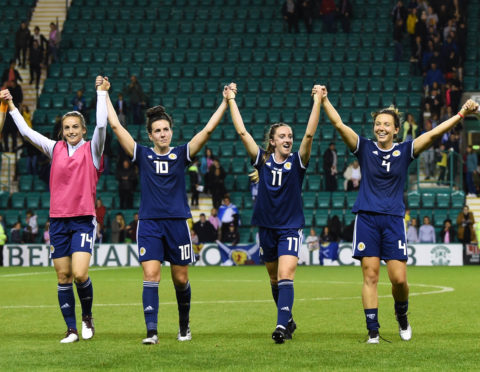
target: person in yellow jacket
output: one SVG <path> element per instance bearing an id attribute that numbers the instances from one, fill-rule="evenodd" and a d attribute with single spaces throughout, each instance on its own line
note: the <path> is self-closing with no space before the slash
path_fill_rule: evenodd
<path id="1" fill-rule="evenodd" d="M 437 182 L 438 185 L 443 184 L 447 181 L 447 175 L 448 159 L 448 155 L 444 144 L 440 144 L 439 149 L 435 150 L 437 154 L 437 160 L 438 160 L 436 164 L 439 170 L 439 174 Z"/>
<path id="2" fill-rule="evenodd" d="M 3 251 L 4 245 L 7 239 L 7 234 L 6 236 L 3 224 L 3 218 L 0 214 L 0 266 L 2 266 L 4 265 L 3 260 Z"/>

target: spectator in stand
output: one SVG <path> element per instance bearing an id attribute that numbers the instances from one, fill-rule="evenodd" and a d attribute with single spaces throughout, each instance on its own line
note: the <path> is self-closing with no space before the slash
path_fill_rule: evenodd
<path id="1" fill-rule="evenodd" d="M 198 157 L 193 157 L 191 164 L 188 168 L 188 171 L 190 179 L 191 202 L 191 207 L 195 207 L 198 208 L 199 202 L 199 194 L 203 187 L 201 184 L 201 179 L 199 170 L 198 165 Z"/>
<path id="2" fill-rule="evenodd" d="M 411 217 L 410 224 L 407 229 L 407 234 L 406 239 L 407 237 L 407 243 L 418 243 L 419 241 L 418 231 L 417 224 L 417 220 L 416 218 L 412 218 Z"/>
<path id="3" fill-rule="evenodd" d="M 11 116 L 7 115 L 5 119 L 4 127 L 3 132 L 3 138 L 4 146 L 3 150 L 6 152 L 13 152 L 17 150 L 17 144 L 18 130 L 16 125 Z M 10 91 L 11 97 L 12 95 L 12 100 L 15 106 L 20 107 L 23 100 L 23 92 L 21 88 L 17 83 L 15 79 L 6 83 L 6 85 Z M 12 140 L 12 144 L 13 145 L 9 146 L 9 140 L 10 136 Z"/>
<path id="4" fill-rule="evenodd" d="M 326 149 L 323 155 L 323 166 L 325 181 L 325 191 L 337 191 L 337 152 L 335 148 L 335 143 L 331 142 L 329 145 L 328 149 Z"/>
<path id="5" fill-rule="evenodd" d="M 27 50 L 29 46 L 30 42 L 30 32 L 25 21 L 22 21 L 19 28 L 16 32 L 15 37 L 15 57 L 21 67 L 24 68 L 26 67 L 26 60 Z"/>
<path id="6" fill-rule="evenodd" d="M 129 107 L 131 108 L 133 117 L 133 124 L 140 125 L 138 124 L 143 124 L 144 120 L 143 108 L 146 106 L 146 97 L 144 93 L 143 89 L 136 76 L 132 75 L 130 79 L 130 84 L 126 87 L 125 95 L 129 97 Z"/>
<path id="7" fill-rule="evenodd" d="M 358 191 L 360 186 L 361 176 L 361 171 L 359 163 L 357 159 L 355 159 L 346 169 L 343 175 L 345 179 L 344 184 L 344 189 L 347 191 Z"/>
<path id="8" fill-rule="evenodd" d="M 416 25 L 418 21 L 417 13 L 417 9 L 416 8 L 412 8 L 411 10 L 410 8 L 406 21 L 406 29 L 409 36 L 411 52 L 413 56 L 415 50 L 415 42 L 416 36 L 415 31 Z"/>
<path id="9" fill-rule="evenodd" d="M 38 228 L 37 215 L 33 213 L 33 211 L 29 209 L 26 213 L 26 224 L 29 229 L 28 230 L 28 234 L 30 235 L 26 235 L 29 237 L 28 242 L 32 243 L 36 241 L 37 236 L 38 232 Z M 23 239 L 26 241 L 27 243 L 27 239 Z"/>
<path id="10" fill-rule="evenodd" d="M 320 15 L 322 19 L 323 23 L 323 32 L 330 33 L 336 33 L 335 15 L 336 17 L 336 6 L 334 0 L 322 0 L 320 7 Z"/>
<path id="11" fill-rule="evenodd" d="M 210 191 L 208 187 L 208 184 L 207 175 L 210 168 L 213 164 L 215 158 L 212 151 L 209 147 L 205 147 L 205 153 L 202 157 L 200 161 L 200 173 L 202 177 L 205 181 L 205 187 L 204 192 L 206 193 Z"/>
<path id="12" fill-rule="evenodd" d="M 249 187 L 252 199 L 253 207 L 255 206 L 256 200 L 258 195 L 259 187 L 259 177 L 258 170 L 256 169 L 250 173 L 249 176 Z"/>
<path id="13" fill-rule="evenodd" d="M 200 216 L 200 220 L 193 225 L 193 229 L 198 237 L 199 243 L 214 242 L 217 238 L 217 232 L 215 228 L 206 218 L 205 214 L 201 212 Z"/>
<path id="14" fill-rule="evenodd" d="M 4 244 L 5 244 L 7 240 L 7 236 L 5 232 L 5 228 L 2 215 L 0 215 L 0 267 L 2 267 L 4 265 L 3 260 L 3 252 Z"/>
<path id="15" fill-rule="evenodd" d="M 229 230 L 229 226 L 232 222 L 236 226 L 238 226 L 239 218 L 239 212 L 237 207 L 231 201 L 229 195 L 225 195 L 223 199 L 222 204 L 218 210 L 218 217 L 221 223 L 221 238 L 225 237 Z"/>
<path id="16" fill-rule="evenodd" d="M 457 218 L 458 238 L 461 243 L 465 244 L 469 244 L 476 241 L 476 235 L 474 225 L 475 227 L 475 220 L 472 212 L 470 212 L 468 205 L 465 205 L 462 211 L 458 214 Z"/>
<path id="17" fill-rule="evenodd" d="M 123 243 L 125 240 L 125 230 L 126 226 L 124 218 L 122 213 L 117 213 L 112 221 L 111 226 L 111 237 L 110 239 L 112 243 Z"/>
<path id="18" fill-rule="evenodd" d="M 394 26 L 397 25 L 398 20 L 401 20 L 403 25 L 406 23 L 408 12 L 403 3 L 403 1 L 399 0 L 396 4 L 392 10 L 392 22 Z"/>
<path id="19" fill-rule="evenodd" d="M 10 60 L 9 67 L 4 70 L 2 74 L 2 86 L 6 88 L 6 83 L 13 81 L 17 81 L 23 82 L 23 80 L 20 74 L 16 68 L 15 69 L 16 65 L 15 59 L 11 59 L 13 60 Z"/>
<path id="20" fill-rule="evenodd" d="M 50 25 L 50 29 L 48 43 L 48 52 L 47 50 L 48 55 L 47 59 L 48 63 L 57 62 L 58 60 L 58 48 L 61 40 L 60 33 L 57 28 L 57 25 L 51 21 Z"/>
<path id="21" fill-rule="evenodd" d="M 119 184 L 119 191 L 120 209 L 133 209 L 133 198 L 136 186 L 137 178 L 136 170 L 130 161 L 125 159 L 123 160 L 121 168 L 117 171 L 117 177 Z"/>
<path id="22" fill-rule="evenodd" d="M 106 207 L 104 206 L 102 201 L 101 198 L 97 198 L 95 206 L 96 220 L 102 231 L 104 230 L 104 220 L 106 213 Z"/>
<path id="23" fill-rule="evenodd" d="M 342 224 L 338 216 L 336 215 L 335 215 L 329 219 L 328 224 L 328 229 L 330 234 L 331 234 L 333 241 L 339 241 L 339 240 L 341 236 L 342 228 Z"/>
<path id="24" fill-rule="evenodd" d="M 38 44 L 39 48 L 42 52 L 42 63 L 44 60 L 48 44 L 48 41 L 43 34 L 40 33 L 40 29 L 39 26 L 35 26 L 34 31 L 35 32 L 31 35 L 30 46 L 31 48 L 35 40 Z"/>
<path id="25" fill-rule="evenodd" d="M 227 224 L 227 229 L 225 233 L 222 233 L 222 237 L 221 242 L 225 243 L 229 243 L 232 246 L 236 246 L 239 242 L 240 238 L 238 230 L 235 224 L 236 223 L 231 222 L 233 223 Z"/>
<path id="26" fill-rule="evenodd" d="M 426 215 L 423 219 L 423 223 L 420 227 L 419 232 L 419 242 L 422 243 L 435 243 L 436 241 L 436 236 L 434 227 L 430 224 L 430 218 Z"/>
<path id="27" fill-rule="evenodd" d="M 135 213 L 133 217 L 133 221 L 132 221 L 126 226 L 125 231 L 127 239 L 132 243 L 136 243 L 137 241 L 136 237 L 137 235 L 138 220 L 139 221 L 138 213 Z"/>
<path id="28" fill-rule="evenodd" d="M 36 40 L 34 40 L 30 49 L 29 56 L 30 78 L 29 84 L 32 84 L 35 80 L 35 86 L 38 91 L 41 74 L 41 66 L 43 59 L 43 52 L 40 48 Z"/>
<path id="29" fill-rule="evenodd" d="M 418 126 L 415 121 L 415 120 L 414 116 L 410 113 L 408 113 L 406 119 L 403 124 L 403 142 L 405 141 L 414 140 L 416 137 L 416 133 Z"/>
<path id="30" fill-rule="evenodd" d="M 221 224 L 220 220 L 218 217 L 218 211 L 216 208 L 212 208 L 211 211 L 211 213 L 208 219 L 209 223 L 210 222 L 217 232 L 217 236 L 218 235 L 218 231 Z"/>
<path id="31" fill-rule="evenodd" d="M 28 105 L 21 104 L 20 111 L 25 121 L 30 128 L 32 128 L 32 116 L 30 111 Z"/>
<path id="32" fill-rule="evenodd" d="M 448 167 L 448 154 L 443 143 L 441 143 L 437 149 L 434 151 L 436 152 L 437 166 L 439 170 L 439 174 L 437 182 L 438 185 L 445 184 L 446 184 L 447 179 L 448 175 L 447 171 Z"/>
<path id="33" fill-rule="evenodd" d="M 453 243 L 455 240 L 455 236 L 456 234 L 454 229 L 452 225 L 452 221 L 449 219 L 445 219 L 447 220 L 444 220 L 442 229 L 439 234 L 439 240 L 440 242 L 448 244 L 449 243 Z"/>
<path id="34" fill-rule="evenodd" d="M 86 112 L 87 108 L 85 97 L 83 95 L 83 90 L 79 89 L 80 90 L 77 90 L 76 94 L 72 99 L 71 101 L 72 109 L 79 112 L 84 116 L 86 116 Z"/>
<path id="35" fill-rule="evenodd" d="M 43 243 L 47 245 L 50 245 L 50 230 L 49 232 L 50 227 L 50 223 L 48 220 L 45 225 L 43 236 Z"/>
<path id="36" fill-rule="evenodd" d="M 282 12 L 283 18 L 287 21 L 288 27 L 288 32 L 291 33 L 293 28 L 296 34 L 299 32 L 298 21 L 298 12 L 297 5 L 295 0 L 286 0 L 283 5 L 282 8 Z"/>
<path id="37" fill-rule="evenodd" d="M 328 244 L 328 243 L 336 241 L 336 237 L 330 232 L 329 226 L 324 226 L 320 235 L 320 240 L 319 238 L 320 244 Z"/>
<path id="38" fill-rule="evenodd" d="M 127 127 L 128 107 L 128 106 L 124 98 L 122 93 L 118 93 L 117 99 L 114 103 L 113 105 L 116 112 L 119 120 L 122 125 L 122 126 Z"/>
<path id="39" fill-rule="evenodd" d="M 310 230 L 310 235 L 307 237 L 305 242 L 306 242 L 308 250 L 310 251 L 314 251 L 319 249 L 320 247 L 320 241 L 319 237 L 316 233 L 315 229 L 312 227 Z"/>
<path id="40" fill-rule="evenodd" d="M 349 33 L 350 31 L 350 25 L 353 12 L 353 8 L 351 4 L 350 0 L 340 0 L 339 5 L 337 9 L 337 12 L 341 20 L 342 26 L 342 28 L 345 33 Z"/>
<path id="41" fill-rule="evenodd" d="M 404 28 L 404 23 L 402 19 L 397 19 L 397 20 L 394 27 L 393 37 L 395 44 L 395 48 L 394 61 L 399 62 L 403 60 L 403 46 L 402 44 Z"/>
<path id="42" fill-rule="evenodd" d="M 434 62 L 432 62 L 430 68 L 427 72 L 424 82 L 424 87 L 427 88 L 432 88 L 433 83 L 436 82 L 442 85 L 446 83 L 446 82 L 441 70 L 437 69 L 437 64 Z"/>
<path id="43" fill-rule="evenodd" d="M 422 152 L 420 156 L 424 163 L 425 175 L 425 180 L 433 179 L 434 177 L 436 165 L 435 162 L 435 153 L 434 148 L 431 147 L 426 150 Z M 424 129 L 425 128 L 422 134 L 426 133 L 433 129 L 430 120 L 425 121 Z"/>
<path id="44" fill-rule="evenodd" d="M 208 187 L 212 196 L 212 202 L 214 207 L 218 209 L 221 205 L 222 197 L 226 194 L 227 190 L 226 190 L 224 181 L 226 176 L 226 174 L 218 159 L 214 159 L 213 164 L 209 169 L 207 176 L 208 182 Z"/>
<path id="45" fill-rule="evenodd" d="M 478 157 L 477 153 L 473 152 L 472 146 L 467 146 L 466 165 L 466 182 L 467 192 L 468 192 L 467 196 L 471 196 L 476 197 L 476 189 L 473 180 L 474 173 L 478 172 L 477 171 L 478 161 Z"/>
<path id="46" fill-rule="evenodd" d="M 308 33 L 312 33 L 313 27 L 313 0 L 300 0 L 299 2 L 298 0 L 299 6 L 299 12 L 304 21 L 307 32 Z M 349 0 L 344 0 L 347 1 Z"/>
<path id="47" fill-rule="evenodd" d="M 21 223 L 18 221 L 14 223 L 14 224 L 10 231 L 10 239 L 11 243 L 21 244 L 23 243 L 22 238 L 21 227 Z"/>

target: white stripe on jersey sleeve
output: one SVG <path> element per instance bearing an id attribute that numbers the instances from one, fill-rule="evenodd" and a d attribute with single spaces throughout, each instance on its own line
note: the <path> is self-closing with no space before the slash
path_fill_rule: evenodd
<path id="1" fill-rule="evenodd" d="M 259 146 L 257 156 L 255 161 L 253 165 L 254 167 L 258 165 L 259 163 L 260 155 L 261 151 Z"/>
<path id="2" fill-rule="evenodd" d="M 300 155 L 298 151 L 297 153 L 299 160 L 300 165 L 302 169 L 306 169 L 306 167 L 302 162 L 301 156 Z"/>
<path id="3" fill-rule="evenodd" d="M 188 142 L 187 145 L 187 159 L 189 162 L 193 162 L 192 161 L 190 157 L 189 143 L 191 142 Z"/>
<path id="4" fill-rule="evenodd" d="M 357 135 L 357 144 L 355 150 L 351 153 L 355 154 L 359 151 L 360 141 L 360 137 L 361 136 Z"/>
<path id="5" fill-rule="evenodd" d="M 136 141 L 134 144 L 134 148 L 132 162 L 135 162 L 136 160 L 137 145 Z"/>

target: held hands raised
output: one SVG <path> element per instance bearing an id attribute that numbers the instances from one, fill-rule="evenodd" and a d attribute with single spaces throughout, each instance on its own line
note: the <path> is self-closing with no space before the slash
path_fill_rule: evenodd
<path id="1" fill-rule="evenodd" d="M 313 98 L 315 103 L 322 103 L 324 98 L 327 96 L 327 91 L 325 86 L 321 85 L 315 85 L 313 86 L 311 95 Z"/>
<path id="2" fill-rule="evenodd" d="M 96 90 L 108 91 L 110 88 L 110 82 L 108 81 L 108 77 L 97 76 L 96 79 L 95 84 Z"/>
<path id="3" fill-rule="evenodd" d="M 237 87 L 236 83 L 231 82 L 228 86 L 224 86 L 223 95 L 225 101 L 227 101 L 231 99 L 235 99 L 237 92 Z"/>
<path id="4" fill-rule="evenodd" d="M 8 89 L 3 89 L 5 90 L 0 90 L 0 101 L 3 102 L 7 103 L 7 101 L 13 100 L 11 94 Z"/>

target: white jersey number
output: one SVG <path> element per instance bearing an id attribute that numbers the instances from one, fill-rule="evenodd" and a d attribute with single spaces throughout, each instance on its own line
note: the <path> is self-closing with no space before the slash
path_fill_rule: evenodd
<path id="1" fill-rule="evenodd" d="M 164 174 L 168 173 L 169 165 L 168 167 L 168 162 L 164 161 L 159 161 L 155 160 L 154 162 L 156 166 L 156 173 L 159 174 Z"/>
<path id="2" fill-rule="evenodd" d="M 386 167 L 387 172 L 390 172 L 390 164 L 392 163 L 385 161 L 387 160 L 383 160 L 382 165 L 382 166 Z"/>
<path id="3" fill-rule="evenodd" d="M 287 237 L 287 239 L 289 243 L 288 247 L 288 251 L 291 251 L 292 249 L 292 247 L 295 252 L 299 251 L 298 250 L 298 240 L 300 240 L 296 237 Z"/>
<path id="4" fill-rule="evenodd" d="M 190 254 L 191 250 L 190 248 L 190 244 L 186 244 L 178 247 L 180 249 L 181 253 L 181 260 L 186 260 L 190 258 Z"/>
<path id="5" fill-rule="evenodd" d="M 282 171 L 280 170 L 271 170 L 273 178 L 272 179 L 272 186 L 281 186 L 282 180 Z"/>
<path id="6" fill-rule="evenodd" d="M 81 233 L 82 240 L 81 243 L 81 247 L 83 247 L 85 246 L 85 242 L 89 243 L 91 250 L 93 247 L 93 237 L 90 237 L 88 233 Z"/>

